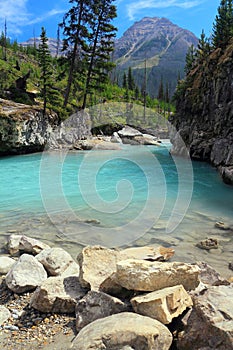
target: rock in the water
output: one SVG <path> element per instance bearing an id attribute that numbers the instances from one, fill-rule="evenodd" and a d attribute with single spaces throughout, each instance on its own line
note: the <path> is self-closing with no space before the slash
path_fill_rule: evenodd
<path id="1" fill-rule="evenodd" d="M 86 246 L 79 255 L 78 259 L 80 267 L 80 281 L 81 285 L 85 288 L 89 288 L 92 290 L 99 290 L 99 287 L 103 281 L 113 274 L 112 273 L 116 271 L 116 266 L 117 258 L 119 254 L 117 251 L 99 246 Z"/>
<path id="2" fill-rule="evenodd" d="M 16 293 L 21 293 L 35 289 L 37 286 L 41 285 L 43 281 L 47 279 L 47 274 L 42 264 L 36 260 L 36 258 L 31 255 L 23 254 L 16 263 L 11 269 L 6 276 L 5 280 L 8 288 Z"/>
<path id="3" fill-rule="evenodd" d="M 196 244 L 197 247 L 203 249 L 208 250 L 213 249 L 217 249 L 219 248 L 219 244 L 217 239 L 211 238 L 206 238 L 208 239 L 203 240 Z"/>
<path id="4" fill-rule="evenodd" d="M 228 286 L 212 286 L 207 288 L 199 294 L 193 296 L 194 306 L 192 310 L 184 317 L 184 330 L 179 334 L 177 346 L 179 350 L 185 350 L 189 349 L 196 350 L 204 349 L 209 350 L 233 350 L 233 285 Z"/>
<path id="5" fill-rule="evenodd" d="M 5 307 L 1 305 L 0 306 L 0 326 L 4 324 L 3 323 L 7 321 L 11 316 L 11 314 L 9 310 Z"/>
<path id="6" fill-rule="evenodd" d="M 73 342 L 72 347 L 73 350 L 101 350 L 105 349 L 112 350 L 130 349 L 139 350 L 153 350 L 151 349 L 167 350 L 170 348 L 172 341 L 172 335 L 166 327 L 158 321 L 150 318 L 132 313 L 122 313 L 103 318 L 95 321 L 83 328 L 79 333 Z"/>
<path id="7" fill-rule="evenodd" d="M 169 262 L 154 262 L 139 260 L 130 259 L 116 263 L 117 267 L 116 278 L 117 282 L 123 287 L 130 290 L 141 291 L 154 291 L 168 287 L 182 284 L 186 290 L 190 290 L 194 289 L 198 286 L 199 282 L 198 276 L 199 274 L 199 268 L 195 265 L 179 262 L 167 263 Z"/>
<path id="8" fill-rule="evenodd" d="M 190 296 L 181 284 L 176 286 L 162 289 L 161 290 L 144 295 L 135 297 L 131 299 L 131 303 L 136 313 L 156 319 L 164 324 L 168 324 L 172 322 L 173 318 L 177 317 L 183 313 L 188 307 L 192 306 L 192 300 Z"/>
<path id="9" fill-rule="evenodd" d="M 82 299 L 78 301 L 75 311 L 76 311 L 76 327 L 77 331 L 84 327 L 88 324 L 98 319 L 106 317 L 117 313 L 129 311 L 129 305 L 127 305 L 119 299 L 111 296 L 102 292 L 89 291 Z"/>
<path id="10" fill-rule="evenodd" d="M 25 253 L 29 253 L 34 255 L 39 254 L 42 250 L 50 248 L 48 245 L 36 239 L 28 237 L 24 235 L 16 235 L 14 234 L 9 237 L 8 242 L 8 250 L 11 256 L 17 256 L 24 252 Z"/>
<path id="11" fill-rule="evenodd" d="M 16 262 L 15 260 L 9 257 L 5 256 L 0 256 L 0 275 L 3 275 L 8 273 L 12 267 Z"/>
<path id="12" fill-rule="evenodd" d="M 46 249 L 36 256 L 36 258 L 44 267 L 47 271 L 50 276 L 58 276 L 65 272 L 65 271 L 69 266 L 74 264 L 75 262 L 71 255 L 63 249 L 61 248 L 49 248 L 51 249 Z"/>
<path id="13" fill-rule="evenodd" d="M 85 292 L 81 287 L 77 276 L 64 277 L 58 277 L 50 277 L 41 284 L 36 290 L 33 294 L 31 300 L 30 305 L 36 309 L 42 312 L 69 313 L 74 313 L 75 309 L 76 302 L 84 296 Z"/>
<path id="14" fill-rule="evenodd" d="M 122 130 L 118 131 L 118 135 L 121 137 L 127 137 L 132 138 L 136 136 L 142 136 L 142 133 L 139 131 L 138 130 L 126 125 Z"/>
<path id="15" fill-rule="evenodd" d="M 122 141 L 118 133 L 116 132 L 114 132 L 111 138 L 111 142 L 115 143 L 119 143 L 122 144 Z"/>

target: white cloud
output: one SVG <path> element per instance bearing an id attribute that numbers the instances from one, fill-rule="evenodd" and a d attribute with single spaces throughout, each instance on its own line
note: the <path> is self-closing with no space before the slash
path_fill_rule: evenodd
<path id="1" fill-rule="evenodd" d="M 187 9 L 192 8 L 204 2 L 202 1 L 204 0 L 167 0 L 163 1 L 153 0 L 140 0 L 142 1 L 134 2 L 134 1 L 126 6 L 127 8 L 127 13 L 130 20 L 135 20 L 136 15 L 142 10 L 145 9 L 163 9 L 167 8 L 176 7 L 184 9 Z"/>
<path id="2" fill-rule="evenodd" d="M 58 14 L 65 14 L 65 10 L 58 10 L 54 9 L 52 10 L 51 10 L 40 16 L 33 19 L 29 21 L 28 25 L 37 24 L 35 23 L 40 23 Z"/>

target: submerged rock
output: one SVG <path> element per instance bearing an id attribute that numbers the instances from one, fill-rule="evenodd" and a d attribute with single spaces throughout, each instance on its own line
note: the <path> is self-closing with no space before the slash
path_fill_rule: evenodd
<path id="1" fill-rule="evenodd" d="M 121 313 L 97 320 L 84 327 L 79 333 L 73 342 L 72 347 L 73 350 L 88 350 L 92 349 L 99 350 L 107 349 L 116 350 L 126 349 L 143 350 L 153 350 L 151 349 L 167 350 L 170 348 L 172 341 L 172 335 L 166 327 L 158 321 L 150 318 L 132 313 Z"/>
<path id="2" fill-rule="evenodd" d="M 213 249 L 217 249 L 219 248 L 219 244 L 217 239 L 211 238 L 206 238 L 208 239 L 203 240 L 196 244 L 197 247 L 203 249 L 208 250 Z"/>

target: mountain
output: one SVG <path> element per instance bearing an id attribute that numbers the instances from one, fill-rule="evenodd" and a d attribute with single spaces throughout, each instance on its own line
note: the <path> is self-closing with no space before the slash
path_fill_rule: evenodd
<path id="1" fill-rule="evenodd" d="M 58 47 L 58 43 L 57 39 L 49 38 L 48 39 L 48 45 L 52 56 L 54 57 L 57 55 Z M 29 47 L 34 47 L 34 44 L 38 49 L 40 42 L 40 37 L 35 37 L 37 38 L 31 38 L 24 42 L 23 42 L 19 44 L 24 47 L 31 46 Z M 61 54 L 62 42 L 59 46 L 59 55 Z"/>
<path id="2" fill-rule="evenodd" d="M 162 78 L 164 84 L 168 83 L 170 88 L 170 94 L 174 92 L 177 82 L 178 74 L 182 77 L 184 73 L 185 59 L 188 47 L 192 45 L 196 46 L 198 42 L 197 37 L 189 31 L 181 28 L 165 18 L 153 18 L 146 17 L 137 22 L 126 31 L 120 39 L 117 39 L 115 45 L 114 60 L 117 65 L 116 74 L 118 81 L 122 82 L 123 73 L 127 71 L 131 66 L 133 76 L 137 85 L 141 88 L 145 79 L 145 68 L 146 66 L 147 84 L 147 92 L 154 97 L 157 95 L 158 89 Z"/>

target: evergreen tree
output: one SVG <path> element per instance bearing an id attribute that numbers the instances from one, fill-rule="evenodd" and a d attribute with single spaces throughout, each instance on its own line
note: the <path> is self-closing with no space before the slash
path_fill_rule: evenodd
<path id="1" fill-rule="evenodd" d="M 85 56 L 87 63 L 87 75 L 85 81 L 84 95 L 82 108 L 85 109 L 87 100 L 87 96 L 93 88 L 100 88 L 100 85 L 106 83 L 110 72 L 114 66 L 110 59 L 111 58 L 111 54 L 114 48 L 114 40 L 117 30 L 111 23 L 113 19 L 117 16 L 116 10 L 116 6 L 111 3 L 115 0 L 93 0 L 91 4 L 92 15 L 90 25 L 90 35 L 88 48 Z"/>
<path id="2" fill-rule="evenodd" d="M 167 81 L 166 83 L 165 98 L 165 102 L 169 103 L 170 101 L 170 100 L 169 85 Z"/>
<path id="3" fill-rule="evenodd" d="M 158 97 L 157 95 L 158 100 L 162 101 L 164 98 L 164 88 L 163 79 L 161 75 L 161 77 L 158 91 Z"/>
<path id="4" fill-rule="evenodd" d="M 65 37 L 63 41 L 63 51 L 71 50 L 68 57 L 70 64 L 68 79 L 64 100 L 64 107 L 66 107 L 68 102 L 72 84 L 77 61 L 80 57 L 82 52 L 86 50 L 87 43 L 86 42 L 89 35 L 88 29 L 90 25 L 92 11 L 91 8 L 91 0 L 69 0 L 69 3 L 73 5 L 67 13 L 66 13 L 60 26 L 63 28 L 63 33 Z"/>
<path id="5" fill-rule="evenodd" d="M 52 62 L 51 56 L 47 42 L 48 42 L 48 38 L 46 36 L 46 32 L 44 28 L 45 27 L 42 27 L 41 32 L 39 48 L 38 49 L 38 53 L 39 65 L 41 69 L 41 76 L 40 78 L 42 86 L 43 109 L 43 115 L 45 115 L 46 111 L 47 103 L 51 94 L 51 86 L 52 82 L 51 81 L 52 73 L 51 60 Z"/>
<path id="6" fill-rule="evenodd" d="M 218 14 L 216 15 L 215 22 L 213 26 L 213 28 L 212 43 L 214 48 L 220 48 L 224 49 L 227 45 L 228 44 L 230 39 L 233 35 L 233 5 L 232 0 L 221 0 L 220 5 L 218 8 Z"/>
<path id="7" fill-rule="evenodd" d="M 203 29 L 201 35 L 201 36 L 199 40 L 196 52 L 196 55 L 199 60 L 202 60 L 208 56 L 210 52 L 210 46 L 209 41 L 206 37 L 206 36 Z"/>
<path id="8" fill-rule="evenodd" d="M 135 88 L 135 83 L 133 78 L 131 66 L 130 68 L 129 66 L 128 71 L 128 87 L 130 91 L 133 91 Z"/>
<path id="9" fill-rule="evenodd" d="M 194 45 L 191 45 L 188 50 L 187 54 L 186 55 L 186 64 L 184 70 L 186 74 L 186 75 L 190 72 L 194 65 L 196 57 L 196 51 L 194 47 Z"/>
<path id="10" fill-rule="evenodd" d="M 124 71 L 123 79 L 123 83 L 122 87 L 125 89 L 127 89 L 128 88 L 127 79 L 126 73 Z"/>

